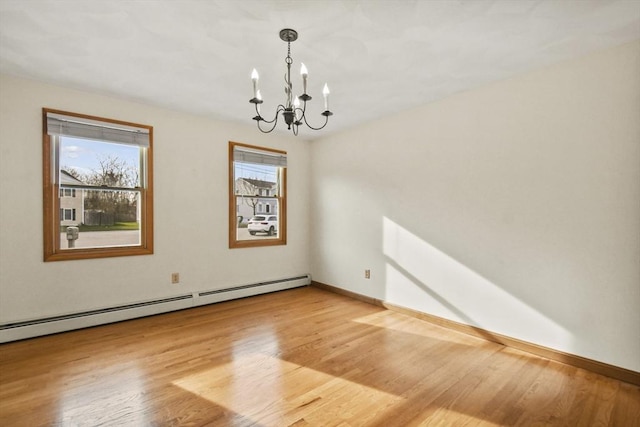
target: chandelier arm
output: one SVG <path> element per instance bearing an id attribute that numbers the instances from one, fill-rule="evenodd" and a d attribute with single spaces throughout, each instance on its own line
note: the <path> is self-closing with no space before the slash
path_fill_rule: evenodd
<path id="1" fill-rule="evenodd" d="M 260 117 L 260 121 L 262 121 L 269 124 L 276 122 L 277 122 L 278 116 L 279 113 L 284 110 L 285 107 L 281 104 L 279 105 L 278 105 L 274 119 L 270 120 L 265 120 L 258 112 L 258 114 Z"/>
<path id="2" fill-rule="evenodd" d="M 278 105 L 274 119 L 268 121 L 261 118 L 257 122 L 258 129 L 263 133 L 269 133 L 273 131 L 277 125 L 278 120 L 280 112 L 284 110 L 284 106 L 280 104 L 281 105 Z M 273 127 L 272 125 L 271 128 L 267 130 L 263 130 L 260 125 L 261 121 L 266 123 L 269 124 L 273 123 Z"/>
<path id="3" fill-rule="evenodd" d="M 264 120 L 260 113 L 259 108 L 259 103 L 258 102 L 254 103 L 256 114 L 256 116 L 252 119 L 255 120 L 259 122 L 260 120 Z"/>
<path id="4" fill-rule="evenodd" d="M 273 125 L 270 129 L 266 130 L 262 129 L 260 125 L 260 121 L 257 122 L 257 126 L 259 130 L 263 133 L 268 133 L 272 132 L 275 128 L 277 124 L 277 117 L 276 115 L 276 119 L 273 120 Z M 266 123 L 270 123 L 272 122 L 268 122 Z"/>
<path id="5" fill-rule="evenodd" d="M 305 115 L 302 117 L 304 121 L 304 122 L 307 126 L 308 127 L 313 130 L 320 130 L 324 128 L 327 125 L 329 117 L 330 114 L 323 114 L 325 117 L 325 122 L 322 126 L 318 127 L 314 127 L 312 126 L 308 123 Z M 331 113 L 329 112 L 324 112 L 327 113 Z"/>

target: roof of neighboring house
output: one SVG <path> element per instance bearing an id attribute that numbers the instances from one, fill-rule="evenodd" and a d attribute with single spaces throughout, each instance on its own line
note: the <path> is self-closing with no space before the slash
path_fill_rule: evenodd
<path id="1" fill-rule="evenodd" d="M 76 178 L 68 172 L 64 170 L 60 170 L 60 184 L 63 185 L 75 184 L 76 185 L 81 184 L 85 184 L 84 183 Z"/>
<path id="2" fill-rule="evenodd" d="M 277 184 L 276 183 L 272 182 L 246 178 L 238 178 L 245 181 L 257 188 L 273 188 L 273 186 Z"/>

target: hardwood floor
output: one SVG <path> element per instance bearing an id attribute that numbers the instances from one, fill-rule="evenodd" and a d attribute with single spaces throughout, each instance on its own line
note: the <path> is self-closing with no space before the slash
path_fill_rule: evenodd
<path id="1" fill-rule="evenodd" d="M 554 425 L 571 426 L 640 426 L 640 387 L 454 332 L 402 314 L 314 288 L 302 288 L 67 333 L 0 345 L 0 425 L 7 426 L 340 426 L 487 425 L 514 426 Z"/>

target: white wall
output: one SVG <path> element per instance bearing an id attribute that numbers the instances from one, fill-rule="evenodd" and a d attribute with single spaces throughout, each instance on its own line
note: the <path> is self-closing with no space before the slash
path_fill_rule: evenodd
<path id="1" fill-rule="evenodd" d="M 640 342 L 637 338 L 640 311 L 640 43 L 633 43 L 465 93 L 309 144 L 293 137 L 261 134 L 252 128 L 7 76 L 0 76 L 0 322 L 12 322 L 302 274 L 311 271 L 316 280 L 411 308 L 640 372 Z M 155 173 L 155 254 L 150 256 L 43 263 L 42 254 L 41 107 L 59 109 L 153 125 Z M 229 250 L 227 239 L 227 140 L 286 149 L 289 154 L 289 243 L 282 247 Z M 181 272 L 181 284 L 170 285 L 170 272 Z M 372 269 L 371 280 L 363 279 L 364 268 Z M 185 208 L 197 211 L 185 220 Z"/>
<path id="2" fill-rule="evenodd" d="M 640 372 L 640 84 L 640 43 L 636 42 L 464 93 L 312 143 L 312 275 L 315 280 L 410 308 Z M 371 269 L 371 280 L 364 279 L 365 268 Z"/>
<path id="3" fill-rule="evenodd" d="M 293 137 L 260 133 L 249 122 L 246 126 L 220 122 L 204 117 L 185 114 L 139 104 L 125 100 L 63 88 L 2 75 L 0 85 L 0 322 L 10 322 L 100 308 L 205 290 L 211 290 L 306 274 L 310 269 L 308 242 L 308 191 L 309 145 Z M 42 244 L 42 107 L 46 107 L 151 125 L 154 129 L 155 255 L 43 263 Z M 288 150 L 288 245 L 279 247 L 228 250 L 228 140 Z M 181 283 L 175 286 L 170 283 L 171 272 L 180 272 Z M 250 109 L 247 103 L 247 123 L 250 117 Z"/>

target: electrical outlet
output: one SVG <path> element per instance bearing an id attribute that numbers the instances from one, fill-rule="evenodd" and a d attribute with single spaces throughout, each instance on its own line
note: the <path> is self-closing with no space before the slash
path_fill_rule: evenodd
<path id="1" fill-rule="evenodd" d="M 364 275 L 365 279 L 370 279 L 370 271 L 371 270 L 367 269 L 364 271 Z"/>
<path id="2" fill-rule="evenodd" d="M 171 283 L 174 284 L 178 284 L 179 282 L 179 273 L 172 273 L 171 276 Z"/>

